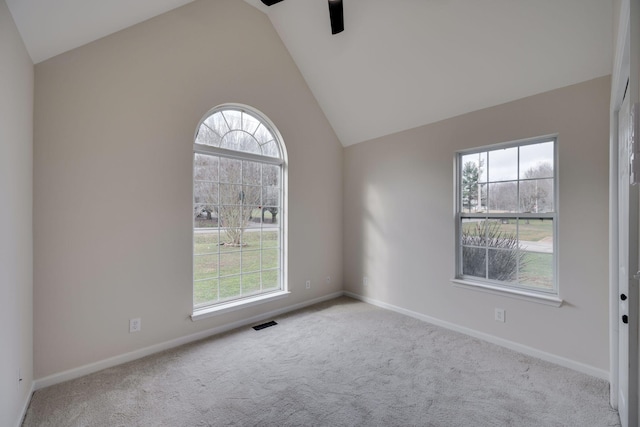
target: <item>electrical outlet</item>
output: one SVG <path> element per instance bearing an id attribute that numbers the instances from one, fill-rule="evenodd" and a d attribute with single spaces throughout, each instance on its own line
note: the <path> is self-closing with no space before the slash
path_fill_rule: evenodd
<path id="1" fill-rule="evenodd" d="M 133 318 L 135 319 L 130 319 L 130 325 L 129 332 L 132 333 L 141 331 L 141 318 Z"/>
<path id="2" fill-rule="evenodd" d="M 310 289 L 311 287 L 311 281 L 309 280 L 307 280 L 305 284 L 306 285 L 306 289 Z"/>
<path id="3" fill-rule="evenodd" d="M 500 308 L 495 308 L 495 320 L 499 322 L 503 322 L 503 324 L 506 320 L 505 314 L 505 310 Z"/>
<path id="4" fill-rule="evenodd" d="M 326 279 L 326 283 L 329 284 L 330 284 L 332 279 L 331 276 L 327 276 Z"/>
<path id="5" fill-rule="evenodd" d="M 364 286 L 368 286 L 369 284 L 369 282 L 368 277 L 364 276 L 366 277 L 363 277 L 363 284 Z"/>

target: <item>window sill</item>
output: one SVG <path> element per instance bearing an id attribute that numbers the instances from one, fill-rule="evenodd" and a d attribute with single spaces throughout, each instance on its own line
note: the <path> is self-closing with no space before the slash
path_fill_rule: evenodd
<path id="1" fill-rule="evenodd" d="M 454 286 L 508 297 L 556 307 L 560 307 L 563 303 L 563 300 L 556 296 L 552 295 L 547 295 L 519 289 L 510 289 L 483 283 L 460 279 L 450 279 Z"/>
<path id="2" fill-rule="evenodd" d="M 287 291 L 277 291 L 266 294 L 263 294 L 252 297 L 232 301 L 227 303 L 195 309 L 190 320 L 195 321 L 230 312 L 253 306 L 287 297 L 291 293 Z"/>

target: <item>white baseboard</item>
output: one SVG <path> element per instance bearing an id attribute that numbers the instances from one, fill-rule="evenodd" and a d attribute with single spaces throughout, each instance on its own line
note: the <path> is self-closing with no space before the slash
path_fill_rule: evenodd
<path id="1" fill-rule="evenodd" d="M 74 379 L 108 368 L 122 364 L 166 350 L 245 326 L 276 316 L 300 309 L 318 303 L 337 298 L 345 294 L 341 291 L 317 298 L 258 315 L 245 319 L 220 326 L 200 332 L 164 342 L 123 354 L 68 370 L 41 378 L 34 381 L 33 389 L 36 390 L 66 381 Z"/>
<path id="2" fill-rule="evenodd" d="M 35 390 L 34 386 L 34 382 L 32 380 L 30 387 L 30 388 L 24 403 L 20 414 L 16 424 L 16 427 L 21 427 L 23 423 L 25 417 L 30 404 L 33 393 Z"/>
<path id="3" fill-rule="evenodd" d="M 345 291 L 344 295 L 367 303 L 376 306 L 386 309 L 451 330 L 458 332 L 516 351 L 520 353 L 540 359 L 592 376 L 608 381 L 610 380 L 608 371 L 601 369 L 559 356 L 501 338 L 458 325 L 393 305 L 367 297 Z"/>
<path id="4" fill-rule="evenodd" d="M 23 418 L 27 410 L 33 391 L 66 381 L 74 379 L 166 350 L 245 326 L 259 322 L 268 318 L 280 315 L 322 302 L 337 298 L 343 295 L 429 323 L 470 336 L 534 357 L 596 377 L 609 381 L 609 372 L 566 358 L 548 353 L 517 343 L 409 310 L 367 297 L 345 291 L 340 291 L 317 298 L 249 318 L 227 324 L 204 331 L 182 337 L 85 365 L 35 380 L 32 384 L 31 391 L 23 409 Z"/>

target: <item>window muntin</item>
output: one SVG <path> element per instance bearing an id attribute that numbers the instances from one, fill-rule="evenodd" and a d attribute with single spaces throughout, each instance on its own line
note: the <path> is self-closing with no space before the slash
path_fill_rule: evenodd
<path id="1" fill-rule="evenodd" d="M 240 109 L 226 109 L 216 111 L 205 119 L 200 125 L 195 143 L 201 145 L 260 155 L 278 159 L 282 158 L 280 146 L 273 132 L 269 129 L 269 125 L 262 121 L 250 112 Z"/>
<path id="2" fill-rule="evenodd" d="M 283 272 L 283 180 L 284 150 L 273 128 L 257 113 L 244 108 L 224 106 L 213 110 L 200 124 L 194 143 L 193 215 L 193 280 L 194 308 L 199 309 L 284 290 Z"/>
<path id="3" fill-rule="evenodd" d="M 473 282 L 484 283 L 506 288 L 515 288 L 542 293 L 557 294 L 556 253 L 557 244 L 556 183 L 556 138 L 542 138 L 534 140 L 492 146 L 458 153 L 457 158 L 458 181 L 457 196 L 457 249 L 457 278 Z"/>

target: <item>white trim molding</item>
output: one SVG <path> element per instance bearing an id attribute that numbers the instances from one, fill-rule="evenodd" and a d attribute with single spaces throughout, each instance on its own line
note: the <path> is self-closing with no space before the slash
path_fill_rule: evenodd
<path id="1" fill-rule="evenodd" d="M 538 293 L 522 289 L 510 288 L 496 286 L 486 283 L 465 280 L 463 279 L 450 279 L 454 286 L 471 290 L 485 292 L 506 297 L 513 298 L 556 307 L 560 307 L 563 303 L 563 300 L 555 295 Z"/>
<path id="2" fill-rule="evenodd" d="M 264 303 L 269 302 L 287 297 L 291 293 L 287 291 L 276 291 L 276 292 L 264 294 L 260 294 L 254 297 L 240 299 L 234 300 L 228 303 L 221 304 L 195 309 L 193 314 L 191 316 L 192 321 L 202 320 L 203 319 L 229 312 L 234 311 Z"/>
<path id="3" fill-rule="evenodd" d="M 20 427 L 23 425 L 25 417 L 26 417 L 27 411 L 30 405 L 33 394 L 35 390 L 35 384 L 32 380 L 27 397 L 24 402 L 18 421 L 17 419 L 16 427 Z"/>

